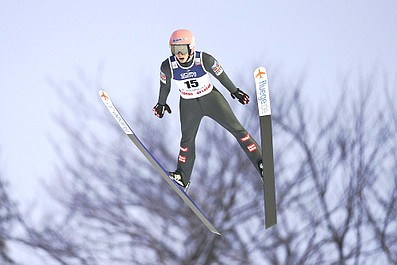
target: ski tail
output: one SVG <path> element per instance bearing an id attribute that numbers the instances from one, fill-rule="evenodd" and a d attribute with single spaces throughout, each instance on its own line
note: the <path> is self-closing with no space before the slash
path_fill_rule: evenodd
<path id="1" fill-rule="evenodd" d="M 186 194 L 184 190 L 170 178 L 169 174 L 159 162 L 149 151 L 146 147 L 140 140 L 127 123 L 116 108 L 110 98 L 107 92 L 103 90 L 99 90 L 99 95 L 105 105 L 114 118 L 125 133 L 136 146 L 139 150 L 152 165 L 156 170 L 164 179 L 179 196 L 189 207 L 193 212 L 201 221 L 211 232 L 220 236 L 221 235 L 217 230 L 211 223 L 202 211 L 194 202 L 188 194 Z"/>

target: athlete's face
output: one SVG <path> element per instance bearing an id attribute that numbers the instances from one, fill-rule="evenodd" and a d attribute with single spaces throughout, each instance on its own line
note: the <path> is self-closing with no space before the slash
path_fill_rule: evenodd
<path id="1" fill-rule="evenodd" d="M 187 62 L 189 58 L 189 54 L 185 54 L 180 53 L 176 54 L 176 56 L 179 62 L 181 63 L 185 63 Z"/>
<path id="2" fill-rule="evenodd" d="M 179 62 L 182 63 L 186 63 L 189 59 L 189 49 L 188 45 L 182 44 L 184 45 L 174 45 L 170 46 L 171 50 L 171 53 L 176 56 Z"/>

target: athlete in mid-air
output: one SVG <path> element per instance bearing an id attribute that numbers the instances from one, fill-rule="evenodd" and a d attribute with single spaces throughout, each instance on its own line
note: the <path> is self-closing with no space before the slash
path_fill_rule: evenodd
<path id="1" fill-rule="evenodd" d="M 179 90 L 180 94 L 180 118 L 182 137 L 180 143 L 180 148 L 176 170 L 170 173 L 171 177 L 182 187 L 186 190 L 188 188 L 195 159 L 195 140 L 201 120 L 205 116 L 210 117 L 226 129 L 235 137 L 246 154 L 262 177 L 262 159 L 260 147 L 237 119 L 228 103 L 221 93 L 215 88 L 211 81 L 211 75 L 220 81 L 221 84 L 230 92 L 233 99 L 237 99 L 243 105 L 248 104 L 249 100 L 249 96 L 244 92 L 235 86 L 229 78 L 220 64 L 215 58 L 207 53 L 199 51 L 195 51 L 195 37 L 191 31 L 184 29 L 179 29 L 172 33 L 169 42 L 172 55 L 162 62 L 160 70 L 160 89 L 158 103 L 154 106 L 153 111 L 157 117 L 162 118 L 167 110 L 171 114 L 171 110 L 166 102 L 171 88 L 171 80 L 174 80 L 175 84 Z"/>

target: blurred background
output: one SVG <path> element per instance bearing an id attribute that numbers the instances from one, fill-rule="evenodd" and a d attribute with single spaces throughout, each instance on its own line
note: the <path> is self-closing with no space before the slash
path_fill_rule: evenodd
<path id="1" fill-rule="evenodd" d="M 397 4 L 393 1 L 273 1 L 203 1 L 199 3 L 152 1 L 17 1 L 1 0 L 0 5 L 0 121 L 0 264 L 365 264 L 397 264 L 396 182 L 397 112 L 394 102 L 397 97 Z M 170 55 L 168 40 L 171 33 L 177 28 L 188 28 L 196 34 L 197 49 L 208 52 L 218 60 L 234 83 L 251 96 L 251 103 L 245 107 L 233 100 L 219 83 L 213 82 L 227 99 L 241 122 L 255 138 L 259 140 L 259 133 L 253 74 L 257 66 L 267 67 L 271 93 L 278 210 L 278 226 L 265 231 L 263 227 L 263 201 L 259 178 L 231 135 L 213 121 L 204 118 L 197 140 L 197 157 L 190 194 L 222 234 L 222 238 L 211 235 L 151 167 L 115 123 L 100 101 L 97 91 L 105 88 L 136 134 L 169 171 L 175 168 L 179 147 L 178 91 L 172 89 L 168 101 L 173 113 L 160 120 L 153 116 L 151 108 L 157 103 L 160 63 Z"/>

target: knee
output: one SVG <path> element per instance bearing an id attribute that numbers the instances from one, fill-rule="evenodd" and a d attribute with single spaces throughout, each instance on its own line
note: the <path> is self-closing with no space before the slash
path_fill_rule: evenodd
<path id="1" fill-rule="evenodd" d="M 236 131 L 235 134 L 234 134 L 237 140 L 242 143 L 246 142 L 252 139 L 251 138 L 251 137 L 249 133 L 245 130 L 238 130 L 240 131 Z"/>

